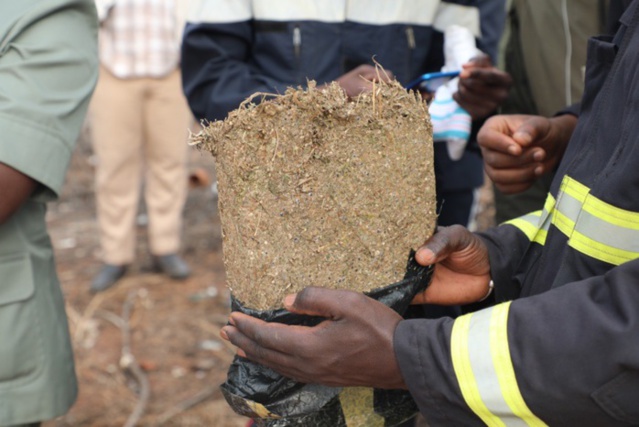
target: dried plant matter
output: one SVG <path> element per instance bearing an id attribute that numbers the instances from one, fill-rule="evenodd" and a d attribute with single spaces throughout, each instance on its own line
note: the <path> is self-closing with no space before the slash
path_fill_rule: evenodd
<path id="1" fill-rule="evenodd" d="M 216 159 L 224 254 L 228 284 L 234 296 L 246 306 L 259 310 L 279 308 L 284 296 L 311 285 L 324 287 L 368 291 L 402 280 L 409 251 L 418 247 L 431 233 L 436 223 L 432 131 L 426 105 L 416 94 L 406 91 L 397 83 L 377 84 L 372 92 L 350 101 L 336 83 L 321 91 L 311 82 L 307 90 L 293 89 L 257 104 L 248 100 L 225 120 L 205 125 L 203 131 L 193 137 L 193 143 L 213 154 Z"/>

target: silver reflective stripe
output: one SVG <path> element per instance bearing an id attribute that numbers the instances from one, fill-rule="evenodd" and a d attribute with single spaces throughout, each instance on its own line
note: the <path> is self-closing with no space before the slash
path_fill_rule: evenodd
<path id="1" fill-rule="evenodd" d="M 588 212 L 583 211 L 580 216 L 578 222 L 575 227 L 575 231 L 587 236 L 600 243 L 628 251 L 639 253 L 639 230 L 634 229 L 622 228 L 611 224 L 595 216 Z"/>
<path id="2" fill-rule="evenodd" d="M 489 411 L 500 419 L 506 426 L 519 427 L 528 427 L 527 423 L 520 418 L 515 416 L 512 412 L 504 398 L 499 381 L 491 352 L 491 321 L 493 310 L 490 309 L 477 312 L 471 317 L 468 341 L 468 349 L 472 370 L 475 375 L 478 390 L 484 403 Z"/>
<path id="3" fill-rule="evenodd" d="M 508 317 L 511 303 L 507 302 L 475 313 L 462 316 L 455 320 L 451 336 L 451 356 L 454 370 L 463 398 L 473 412 L 488 426 L 544 427 L 547 425 L 529 409 L 520 391 L 515 373 L 515 368 L 511 359 L 508 337 Z"/>
<path id="4" fill-rule="evenodd" d="M 540 220 L 537 212 L 506 222 L 520 229 L 531 242 L 544 244 L 551 223 L 568 238 L 568 245 L 577 251 L 592 258 L 615 265 L 639 258 L 639 213 L 619 208 L 591 195 L 590 189 L 566 175 L 561 184 L 556 204 L 549 194 Z"/>
<path id="5" fill-rule="evenodd" d="M 590 194 L 590 189 L 567 175 L 562 181 L 558 198 L 557 206 L 553 215 L 553 224 L 564 234 L 568 237 L 569 246 L 581 253 L 595 259 L 615 265 L 639 258 L 639 213 L 619 208 L 604 201 Z"/>

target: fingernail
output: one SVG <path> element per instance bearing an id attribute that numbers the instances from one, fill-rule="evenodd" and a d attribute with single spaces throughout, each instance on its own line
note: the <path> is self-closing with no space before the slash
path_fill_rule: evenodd
<path id="1" fill-rule="evenodd" d="M 237 351 L 237 355 L 244 358 L 247 358 L 246 353 L 242 350 L 238 348 Z"/>
<path id="2" fill-rule="evenodd" d="M 543 167 L 540 166 L 534 169 L 534 174 L 537 176 L 541 176 L 543 173 Z"/>
<path id="3" fill-rule="evenodd" d="M 526 132 L 520 132 L 518 131 L 513 134 L 513 138 L 518 140 L 522 142 L 529 143 L 531 142 L 532 138 L 530 134 Z"/>
<path id="4" fill-rule="evenodd" d="M 232 315 L 230 315 L 228 320 L 229 324 L 234 325 L 232 326 L 236 326 L 235 320 Z"/>
<path id="5" fill-rule="evenodd" d="M 225 329 L 226 328 L 222 328 L 220 331 L 220 335 L 222 339 L 229 341 L 229 338 Z"/>
<path id="6" fill-rule="evenodd" d="M 287 295 L 284 299 L 284 307 L 292 307 L 294 304 L 296 298 L 296 294 L 289 294 L 291 295 Z"/>
<path id="7" fill-rule="evenodd" d="M 421 264 L 425 265 L 429 265 L 432 264 L 435 259 L 435 255 L 433 251 L 431 249 L 427 248 L 423 248 L 419 249 L 416 255 L 417 261 Z"/>
<path id="8" fill-rule="evenodd" d="M 545 155 L 545 154 L 543 151 L 539 150 L 540 151 L 535 151 L 533 154 L 533 159 L 536 161 L 541 161 L 544 159 Z"/>
<path id="9" fill-rule="evenodd" d="M 508 152 L 512 155 L 517 155 L 519 154 L 519 150 L 517 146 L 515 145 L 510 145 L 508 148 Z"/>

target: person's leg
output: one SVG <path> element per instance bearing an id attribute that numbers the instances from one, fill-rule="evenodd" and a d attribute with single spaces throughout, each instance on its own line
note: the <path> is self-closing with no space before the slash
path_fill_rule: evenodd
<path id="1" fill-rule="evenodd" d="M 141 99 L 143 88 L 139 79 L 129 80 L 118 79 L 101 67 L 99 81 L 95 91 L 90 109 L 90 125 L 94 150 L 97 160 L 95 181 L 97 213 L 100 231 L 100 240 L 103 253 L 103 261 L 108 264 L 121 266 L 133 262 L 135 254 L 135 218 L 138 206 L 141 181 L 142 106 Z"/>
<path id="2" fill-rule="evenodd" d="M 187 142 L 189 125 L 193 121 L 181 88 L 179 72 L 176 71 L 164 79 L 154 79 L 150 84 L 151 89 L 145 101 L 145 156 L 147 163 L 145 198 L 149 220 L 149 244 L 152 255 L 159 257 L 176 254 L 180 248 L 183 210 L 186 198 L 188 179 L 187 163 L 188 147 Z"/>

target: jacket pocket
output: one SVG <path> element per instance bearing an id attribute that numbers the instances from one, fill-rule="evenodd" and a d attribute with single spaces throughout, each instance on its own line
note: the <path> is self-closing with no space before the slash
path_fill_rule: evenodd
<path id="1" fill-rule="evenodd" d="M 28 377 L 37 370 L 39 360 L 41 356 L 39 340 L 39 322 L 37 322 L 34 295 L 35 289 L 31 262 L 28 254 L 13 254 L 0 257 L 0 388 L 13 384 L 21 379 Z"/>
<path id="2" fill-rule="evenodd" d="M 639 372 L 635 371 L 628 371 L 619 375 L 594 392 L 591 396 L 603 410 L 616 420 L 634 425 L 639 424 L 639 407 L 637 403 L 639 402 Z"/>

